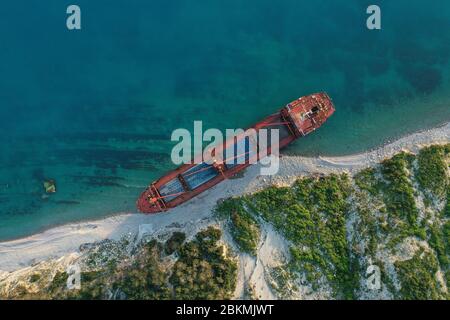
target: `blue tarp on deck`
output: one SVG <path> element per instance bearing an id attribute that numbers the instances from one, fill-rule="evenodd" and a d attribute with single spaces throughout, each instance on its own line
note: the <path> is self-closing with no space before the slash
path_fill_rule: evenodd
<path id="1" fill-rule="evenodd" d="M 218 175 L 218 172 L 210 165 L 205 163 L 201 163 L 189 169 L 189 170 L 182 174 L 183 177 L 191 190 L 196 188 L 212 179 Z"/>
<path id="2" fill-rule="evenodd" d="M 179 194 L 180 193 L 185 191 L 181 183 L 178 178 L 174 178 L 174 179 L 170 181 L 161 187 L 159 189 L 159 193 L 163 196 L 165 201 L 170 201 L 176 198 Z M 171 195 L 173 194 L 177 194 L 177 195 L 166 197 L 164 196 Z"/>

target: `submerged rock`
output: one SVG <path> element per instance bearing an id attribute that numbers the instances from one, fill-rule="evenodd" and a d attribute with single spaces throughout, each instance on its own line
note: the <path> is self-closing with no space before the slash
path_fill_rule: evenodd
<path id="1" fill-rule="evenodd" d="M 56 191 L 56 184 L 54 180 L 52 179 L 47 179 L 49 180 L 44 181 L 43 185 L 46 193 L 55 193 Z"/>

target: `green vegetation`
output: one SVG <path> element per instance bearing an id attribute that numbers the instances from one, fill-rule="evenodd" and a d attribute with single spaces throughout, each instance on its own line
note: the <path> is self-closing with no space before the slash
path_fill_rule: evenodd
<path id="1" fill-rule="evenodd" d="M 66 272 L 58 272 L 49 285 L 41 294 L 54 299 L 113 299 L 117 298 L 136 299 L 166 299 L 170 298 L 170 289 L 167 283 L 167 271 L 164 267 L 161 259 L 162 245 L 154 240 L 140 247 L 139 254 L 128 264 L 107 265 L 104 269 L 81 272 L 81 289 L 77 290 L 68 290 L 66 284 L 68 276 Z"/>
<path id="2" fill-rule="evenodd" d="M 302 274 L 313 289 L 319 288 L 325 278 L 338 298 L 353 298 L 360 289 L 360 280 L 371 261 L 377 263 L 382 271 L 382 282 L 386 289 L 399 299 L 411 296 L 425 297 L 417 292 L 413 294 L 416 279 L 425 279 L 423 263 L 434 263 L 432 267 L 440 268 L 444 272 L 445 278 L 449 280 L 449 245 L 450 223 L 441 219 L 450 216 L 448 170 L 449 145 L 425 148 L 417 156 L 402 152 L 382 162 L 379 166 L 362 170 L 351 179 L 344 175 L 333 175 L 317 178 L 310 177 L 297 180 L 292 187 L 269 187 L 252 195 L 228 199 L 216 207 L 220 217 L 230 219 L 231 232 L 234 240 L 243 252 L 253 251 L 260 236 L 251 226 L 258 225 L 258 218 L 271 224 L 292 244 L 290 261 L 287 265 L 275 268 L 271 271 L 272 287 L 281 297 L 290 295 L 293 289 L 292 280 Z M 381 245 L 394 254 L 397 246 L 408 237 L 427 241 L 432 249 L 424 261 L 416 257 L 406 262 L 397 262 L 396 268 L 405 283 L 400 292 L 396 290 L 391 277 L 377 257 Z M 426 218 L 422 218 L 417 204 L 418 191 L 413 188 L 415 180 L 423 190 L 435 196 L 448 197 L 442 214 L 430 208 L 425 212 Z M 354 232 L 351 240 L 346 237 L 349 210 L 355 210 L 356 215 L 352 221 Z M 429 276 L 428 282 L 435 282 L 434 273 Z M 407 271 L 418 270 L 416 277 Z"/>
<path id="3" fill-rule="evenodd" d="M 450 285 L 450 240 L 449 236 L 450 228 L 450 221 L 443 219 L 450 218 L 450 181 L 448 171 L 448 160 L 450 152 L 450 144 L 445 145 L 437 145 L 424 148 L 418 153 L 418 166 L 416 174 L 417 180 L 426 200 L 429 208 L 431 202 L 432 204 L 434 199 L 440 201 L 446 200 L 445 206 L 442 212 L 434 211 L 434 214 L 437 218 L 434 223 L 430 224 L 428 230 L 428 242 L 430 246 L 435 252 L 441 269 L 445 275 L 447 286 Z"/>
<path id="4" fill-rule="evenodd" d="M 406 238 L 410 236 L 415 236 L 425 240 L 426 236 L 425 229 L 419 218 L 419 210 L 416 205 L 415 192 L 412 181 L 413 177 L 411 168 L 415 158 L 412 154 L 401 152 L 393 157 L 382 162 L 379 167 L 365 169 L 355 175 L 354 180 L 357 189 L 354 194 L 359 220 L 357 227 L 362 236 L 367 237 L 366 253 L 373 258 L 374 258 L 378 245 L 382 239 L 389 238 L 388 246 L 392 249 Z"/>
<path id="5" fill-rule="evenodd" d="M 422 149 L 418 155 L 418 169 L 416 175 L 418 181 L 422 189 L 426 191 L 425 195 L 429 198 L 429 195 L 433 195 L 438 199 L 444 199 L 448 191 L 448 186 L 449 180 L 447 172 L 446 155 L 447 157 L 448 149 L 444 146 L 440 146 L 436 145 L 428 147 Z"/>
<path id="6" fill-rule="evenodd" d="M 363 169 L 352 178 L 347 175 L 310 176 L 299 179 L 290 187 L 269 187 L 253 194 L 223 200 L 216 206 L 216 216 L 223 220 L 239 250 L 254 256 L 257 254 L 261 233 L 261 223 L 269 224 L 286 239 L 289 246 L 289 259 L 276 267 L 269 267 L 265 275 L 277 296 L 290 299 L 302 287 L 301 292 L 328 294 L 328 288 L 332 288 L 332 296 L 341 299 L 353 299 L 367 293 L 371 296 L 388 292 L 395 299 L 450 299 L 444 284 L 450 289 L 450 215 L 449 146 L 433 146 L 422 149 L 417 156 L 402 152 L 372 168 Z M 30 287 L 20 283 L 7 298 L 106 299 L 230 299 L 235 289 L 238 269 L 236 260 L 228 256 L 226 247 L 220 243 L 221 233 L 220 229 L 209 228 L 198 233 L 190 242 L 184 233 L 174 232 L 164 244 L 155 240 L 141 245 L 130 255 L 128 243 L 124 242 L 122 249 L 116 247 L 111 240 L 106 240 L 90 250 L 84 261 L 81 290 L 66 290 L 67 273 L 59 271 L 48 284 L 49 274 L 35 272 L 27 277 Z M 366 269 L 371 265 L 379 266 L 381 273 L 382 290 L 375 293 L 365 286 Z M 247 297 L 255 297 L 255 287 L 250 283 L 245 283 L 244 288 Z M 406 260 L 398 259 L 406 253 L 412 258 Z M 43 286 L 39 293 L 34 290 L 38 286 Z"/>
<path id="7" fill-rule="evenodd" d="M 391 247 L 400 242 L 408 236 L 416 236 L 422 239 L 426 237 L 424 228 L 420 225 L 418 220 L 419 212 L 415 202 L 415 192 L 412 185 L 410 172 L 412 163 L 414 159 L 414 155 L 401 152 L 390 159 L 383 161 L 381 165 L 381 172 L 386 182 L 382 186 L 384 201 L 387 213 L 388 229 L 390 233 L 396 235 L 391 243 Z"/>
<path id="8" fill-rule="evenodd" d="M 441 225 L 437 222 L 430 226 L 429 233 L 429 240 L 428 242 L 431 248 L 433 248 L 436 253 L 437 258 L 442 271 L 444 272 L 446 281 L 447 283 L 447 287 L 450 287 L 450 221 L 448 220 Z"/>
<path id="9" fill-rule="evenodd" d="M 450 224 L 448 221 L 444 226 L 444 231 L 441 229 L 438 223 L 434 223 L 429 230 L 429 244 L 435 251 L 437 255 L 438 260 L 442 269 L 444 270 L 448 269 L 449 265 L 449 257 L 450 251 L 448 235 L 445 238 L 445 232 L 449 232 L 445 228 L 449 229 Z"/>
<path id="10" fill-rule="evenodd" d="M 287 269 L 286 271 L 286 266 L 278 266 L 271 269 L 270 271 L 271 285 L 273 289 L 281 299 L 289 299 L 292 295 L 298 288 L 291 283 L 292 277 L 291 273 Z"/>
<path id="11" fill-rule="evenodd" d="M 131 265 L 123 269 L 119 268 L 115 270 L 115 280 L 112 286 L 113 291 L 121 292 L 127 299 L 168 299 L 171 295 L 171 291 L 167 281 L 167 271 L 163 264 L 162 257 L 163 245 L 154 240 L 143 246 L 140 254 L 133 261 Z M 101 281 L 102 284 L 107 281 Z"/>
<path id="12" fill-rule="evenodd" d="M 235 241 L 241 251 L 254 255 L 256 255 L 256 251 L 260 236 L 260 228 L 255 218 L 245 209 L 244 200 L 243 198 L 229 198 L 219 204 L 216 209 L 216 213 L 222 218 L 229 219 L 229 229 L 234 241 Z"/>
<path id="13" fill-rule="evenodd" d="M 416 237 L 427 241 L 436 254 L 430 253 L 429 261 L 436 261 L 436 268 L 441 268 L 444 272 L 447 283 L 449 278 L 449 238 L 445 236 L 445 226 L 448 222 L 442 220 L 449 205 L 447 200 L 444 215 L 434 208 L 428 207 L 424 218 L 420 221 L 416 200 L 418 193 L 413 187 L 413 181 L 417 181 L 425 196 L 425 204 L 431 203 L 433 197 L 444 200 L 449 193 L 447 156 L 448 152 L 447 146 L 431 146 L 421 150 L 417 157 L 410 154 L 401 153 L 383 162 L 379 168 L 367 169 L 355 176 L 355 183 L 364 193 L 357 195 L 358 214 L 361 219 L 361 226 L 359 231 L 365 230 L 367 254 L 374 259 L 377 246 L 384 238 L 388 239 L 387 246 L 392 250 L 407 237 Z M 408 298 L 415 295 L 420 296 L 420 293 L 412 293 L 417 279 L 406 272 L 414 267 L 421 271 L 421 260 L 416 258 L 403 265 L 399 261 L 398 265 L 404 267 L 399 269 L 403 274 L 404 287 L 401 292 L 395 292 L 395 288 L 388 283 L 392 282 L 385 273 L 383 281 L 397 298 Z M 417 169 L 412 171 L 413 163 L 417 158 Z M 382 179 L 376 177 L 379 170 Z M 434 272 L 430 278 L 435 281 Z"/>
<path id="14" fill-rule="evenodd" d="M 356 185 L 357 186 L 362 190 L 363 190 L 367 191 L 370 195 L 375 196 L 379 195 L 382 186 L 381 182 L 377 179 L 375 175 L 376 173 L 376 169 L 374 168 L 367 168 L 362 170 L 354 176 L 354 181 Z"/>
<path id="15" fill-rule="evenodd" d="M 395 264 L 401 285 L 400 291 L 402 299 L 411 300 L 428 300 L 432 299 L 434 300 L 443 298 L 439 284 L 437 283 L 435 275 L 438 270 L 438 264 L 434 255 L 420 248 L 416 253 L 412 259 L 395 263 Z"/>
<path id="16" fill-rule="evenodd" d="M 348 175 L 331 175 L 326 177 L 299 179 L 292 188 L 284 188 L 270 187 L 253 195 L 239 198 L 229 199 L 218 206 L 218 211 L 222 213 L 237 214 L 245 219 L 252 215 L 260 217 L 272 225 L 293 244 L 291 251 L 292 258 L 288 266 L 291 274 L 303 273 L 310 282 L 317 287 L 324 276 L 333 286 L 338 297 L 353 298 L 353 285 L 358 281 L 354 270 L 347 244 L 345 224 L 348 207 L 347 199 L 351 190 Z"/>
<path id="17" fill-rule="evenodd" d="M 450 184 L 447 188 L 447 197 L 446 204 L 444 210 L 444 215 L 446 218 L 450 218 Z"/>
<path id="18" fill-rule="evenodd" d="M 29 281 L 32 283 L 39 281 L 41 279 L 41 275 L 36 273 L 37 274 L 32 274 L 30 277 Z"/>
<path id="19" fill-rule="evenodd" d="M 348 210 L 347 198 L 350 193 L 349 178 L 345 175 L 340 176 L 331 175 L 326 177 L 298 179 L 291 188 L 273 188 L 257 193 L 249 201 L 254 212 L 260 214 L 262 218 L 271 223 L 289 240 L 295 245 L 291 249 L 292 259 L 290 263 L 290 269 L 294 272 L 304 272 L 307 279 L 315 286 L 320 283 L 321 277 L 325 277 L 333 286 L 337 297 L 353 298 L 353 284 L 358 280 L 353 277 L 358 274 L 353 272 L 350 254 L 347 243 L 345 223 Z"/>
<path id="20" fill-rule="evenodd" d="M 170 282 L 174 286 L 174 299 L 229 299 L 235 290 L 235 285 L 237 274 L 237 263 L 226 257 L 222 247 L 218 243 L 222 232 L 218 229 L 210 228 L 197 234 L 196 238 L 184 246 L 180 251 L 180 257 L 175 264 Z"/>
<path id="21" fill-rule="evenodd" d="M 168 241 L 166 242 L 165 247 L 165 253 L 169 255 L 173 253 L 178 251 L 184 242 L 186 238 L 186 237 L 185 233 L 181 232 L 174 232 Z"/>
<path id="22" fill-rule="evenodd" d="M 135 254 L 129 260 L 114 264 L 109 262 L 105 263 L 104 267 L 93 270 L 81 272 L 81 288 L 77 290 L 67 290 L 68 273 L 61 271 L 57 271 L 49 283 L 43 284 L 38 292 L 29 290 L 23 286 L 9 291 L 7 296 L 0 295 L 0 299 L 132 299 L 229 299 L 234 292 L 237 276 L 237 265 L 233 258 L 227 257 L 224 251 L 224 246 L 220 244 L 221 231 L 211 227 L 196 234 L 195 239 L 184 244 L 185 234 L 175 232 L 165 245 L 154 240 L 142 245 Z M 179 250 L 179 257 L 172 269 L 167 250 L 172 253 Z M 39 274 L 33 274 L 31 280 L 37 281 L 43 277 Z M 91 257 L 87 257 L 86 262 L 92 265 Z M 98 250 L 93 250 L 94 255 L 98 254 Z"/>
<path id="23" fill-rule="evenodd" d="M 374 258 L 383 233 L 386 233 L 388 227 L 386 220 L 385 207 L 382 195 L 382 182 L 376 176 L 377 170 L 374 168 L 368 168 L 361 171 L 354 176 L 354 181 L 359 190 L 354 190 L 355 206 L 359 219 L 355 223 L 355 231 L 356 229 L 355 237 L 365 237 L 367 240 L 366 244 L 362 249 L 364 250 L 359 254 L 367 254 L 369 257 Z M 358 239 L 352 239 L 352 242 L 356 242 Z"/>
<path id="24" fill-rule="evenodd" d="M 446 261 L 448 263 L 441 264 L 441 266 L 444 272 L 446 281 L 447 288 L 450 288 L 450 265 L 449 261 L 450 251 L 450 221 L 446 221 L 442 228 L 442 233 L 443 241 L 445 249 Z"/>

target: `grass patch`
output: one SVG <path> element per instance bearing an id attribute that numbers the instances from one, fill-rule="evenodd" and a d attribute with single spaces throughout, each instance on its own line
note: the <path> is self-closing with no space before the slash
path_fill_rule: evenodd
<path id="1" fill-rule="evenodd" d="M 357 173 L 354 177 L 354 181 L 357 186 L 362 190 L 364 190 L 368 192 L 371 196 L 375 196 L 379 195 L 382 186 L 380 182 L 376 177 L 376 169 L 374 168 L 366 168 Z"/>
<path id="2" fill-rule="evenodd" d="M 67 290 L 68 273 L 64 272 L 57 272 L 51 281 L 44 285 L 39 292 L 28 292 L 25 287 L 18 288 L 6 297 L 0 295 L 0 298 L 31 299 L 119 299 L 142 300 L 185 299 L 230 299 L 236 286 L 237 274 L 237 263 L 224 254 L 224 246 L 219 243 L 221 233 L 220 229 L 209 228 L 198 233 L 193 241 L 184 243 L 185 235 L 178 232 L 174 233 L 167 243 L 163 244 L 154 240 L 140 246 L 135 254 L 127 259 L 116 264 L 107 263 L 105 267 L 95 270 L 81 270 L 81 289 Z M 178 250 L 179 256 L 172 268 L 168 254 Z M 39 280 L 38 276 L 33 273 L 33 280 Z M 93 254 L 98 255 L 98 251 L 94 249 Z"/>
<path id="3" fill-rule="evenodd" d="M 424 249 L 419 249 L 411 260 L 399 261 L 395 263 L 396 270 L 401 284 L 400 294 L 402 299 L 409 300 L 431 300 L 442 299 L 443 297 L 435 275 L 438 270 L 438 262 L 434 255 L 429 252 L 424 251 Z"/>
<path id="4" fill-rule="evenodd" d="M 171 295 L 171 291 L 167 281 L 168 276 L 167 271 L 163 264 L 162 257 L 163 245 L 154 240 L 144 246 L 140 254 L 136 256 L 131 265 L 114 270 L 113 283 L 112 287 L 114 292 L 118 292 L 117 297 L 125 297 L 132 300 L 155 299 L 161 300 L 164 299 L 170 299 Z M 104 283 L 108 280 L 105 279 L 100 282 Z"/>
<path id="5" fill-rule="evenodd" d="M 377 179 L 377 168 L 367 168 L 357 173 L 354 177 L 355 184 L 359 189 L 354 191 L 354 200 L 358 218 L 355 223 L 356 232 L 353 241 L 355 241 L 359 238 L 366 238 L 367 240 L 364 247 L 364 251 L 360 254 L 366 254 L 374 259 L 375 257 L 378 245 L 381 241 L 381 235 L 387 233 L 388 229 L 385 206 L 383 200 L 382 183 L 378 177 Z"/>
<path id="6" fill-rule="evenodd" d="M 164 247 L 165 251 L 166 254 L 170 255 L 178 251 L 184 242 L 186 238 L 186 237 L 185 233 L 181 232 L 174 232 L 167 242 L 166 242 Z"/>
<path id="7" fill-rule="evenodd" d="M 244 252 L 254 255 L 256 255 L 257 246 L 260 238 L 260 229 L 255 217 L 246 210 L 243 198 L 230 198 L 223 201 L 217 206 L 215 210 L 219 217 L 226 218 L 229 222 L 228 226 L 231 234 L 239 249 Z"/>
<path id="8" fill-rule="evenodd" d="M 289 265 L 291 272 L 305 274 L 307 280 L 317 288 L 322 278 L 327 279 L 333 288 L 337 297 L 352 298 L 354 285 L 358 281 L 355 277 L 359 274 L 354 272 L 346 237 L 346 228 L 345 224 L 348 207 L 347 198 L 351 191 L 348 175 L 331 175 L 327 177 L 298 179 L 291 188 L 283 188 L 271 187 L 245 198 L 246 202 L 253 213 L 258 215 L 271 224 L 287 239 L 293 243 Z"/>
<path id="9" fill-rule="evenodd" d="M 409 170 L 414 159 L 414 155 L 401 152 L 390 159 L 383 161 L 381 165 L 381 172 L 386 182 L 382 189 L 384 201 L 386 208 L 389 226 L 389 231 L 395 236 L 391 243 L 391 247 L 400 242 L 408 236 L 416 236 L 424 240 L 426 237 L 425 229 L 418 222 L 419 211 L 415 203 L 414 192 L 413 186 L 411 182 Z"/>
<path id="10" fill-rule="evenodd" d="M 424 191 L 425 196 L 430 200 L 430 194 L 441 200 L 446 197 L 448 186 L 448 179 L 446 157 L 446 150 L 445 146 L 435 145 L 421 149 L 418 155 L 418 166 L 416 176 L 418 182 L 420 186 Z"/>
<path id="11" fill-rule="evenodd" d="M 40 280 L 41 279 L 41 275 L 37 273 L 36 274 L 32 274 L 29 279 L 30 282 L 33 283 L 34 283 Z"/>
<path id="12" fill-rule="evenodd" d="M 180 256 L 174 266 L 172 275 L 169 280 L 174 289 L 174 298 L 177 299 L 230 299 L 235 289 L 237 273 L 237 263 L 224 255 L 223 248 L 218 242 L 221 236 L 221 232 L 219 229 L 209 228 L 197 234 L 196 238 L 182 247 L 180 251 Z"/>
<path id="13" fill-rule="evenodd" d="M 447 189 L 446 204 L 444 208 L 443 213 L 444 217 L 449 218 L 450 218 L 450 187 L 449 185 Z"/>

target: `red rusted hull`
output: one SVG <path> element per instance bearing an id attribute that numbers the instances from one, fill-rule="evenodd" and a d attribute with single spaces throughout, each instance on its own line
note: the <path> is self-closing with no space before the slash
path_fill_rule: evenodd
<path id="1" fill-rule="evenodd" d="M 142 193 L 137 202 L 137 206 L 140 212 L 147 213 L 155 213 L 164 211 L 177 206 L 189 200 L 249 166 L 251 161 L 241 164 L 228 165 L 225 159 L 224 165 L 219 168 L 209 165 L 196 163 L 183 165 L 154 182 Z M 267 117 L 250 128 L 257 130 L 270 127 L 281 129 L 279 144 L 280 149 L 286 146 L 296 139 L 306 135 L 320 127 L 335 111 L 331 100 L 326 93 L 319 93 L 295 100 L 276 113 Z M 223 147 L 217 146 L 218 152 L 223 152 L 225 148 L 237 143 L 239 137 L 232 141 L 225 142 Z M 202 175 L 207 181 L 196 186 L 195 175 Z M 270 145 L 267 149 L 267 154 L 271 154 Z M 252 157 L 259 158 L 258 151 Z"/>

